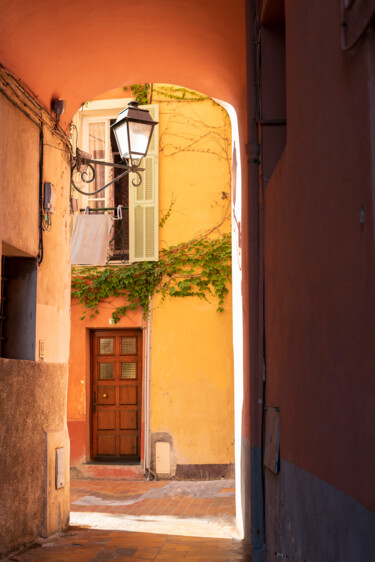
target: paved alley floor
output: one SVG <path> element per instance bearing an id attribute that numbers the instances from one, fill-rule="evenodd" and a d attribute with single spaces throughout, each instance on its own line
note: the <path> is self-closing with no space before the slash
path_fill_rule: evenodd
<path id="1" fill-rule="evenodd" d="M 69 530 L 41 541 L 25 552 L 11 556 L 6 560 L 23 562 L 40 561 L 63 562 L 68 561 L 97 562 L 113 560 L 162 560 L 176 561 L 180 560 L 203 561 L 251 561 L 250 547 L 239 540 L 235 524 L 235 498 L 234 481 L 228 480 L 198 482 L 170 481 L 75 480 L 71 482 L 71 526 Z"/>

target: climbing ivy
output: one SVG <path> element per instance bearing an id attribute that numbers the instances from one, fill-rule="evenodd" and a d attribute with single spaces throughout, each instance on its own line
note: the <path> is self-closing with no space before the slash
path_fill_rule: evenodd
<path id="1" fill-rule="evenodd" d="M 90 312 L 92 318 L 98 311 L 99 303 L 111 297 L 123 297 L 122 304 L 111 314 L 115 323 L 130 310 L 135 310 L 139 307 L 143 308 L 144 318 L 148 318 L 150 299 L 157 294 L 161 294 L 162 302 L 167 296 L 182 298 L 192 296 L 205 300 L 210 296 L 217 298 L 217 310 L 222 312 L 225 297 L 228 292 L 227 284 L 231 279 L 231 241 L 230 234 L 224 234 L 215 238 L 202 237 L 161 250 L 158 262 L 140 262 L 127 265 L 96 267 L 90 266 L 72 269 L 72 296 Z"/>
<path id="2" fill-rule="evenodd" d="M 167 85 L 166 86 L 160 85 L 154 86 L 156 85 L 152 84 L 152 91 L 157 94 L 161 96 L 170 100 L 181 101 L 189 101 L 193 102 L 202 101 L 209 101 L 213 102 L 212 98 L 208 96 L 203 95 L 195 91 L 187 89 L 186 88 Z"/>
<path id="3" fill-rule="evenodd" d="M 152 102 L 148 100 L 151 98 L 151 85 L 147 83 L 145 84 L 134 84 L 129 87 L 132 93 L 132 98 L 140 104 L 145 105 Z M 122 89 L 126 90 L 128 89 L 125 85 Z"/>
<path id="4" fill-rule="evenodd" d="M 123 91 L 131 91 L 131 94 L 135 101 L 142 105 L 152 104 L 152 100 L 153 94 L 157 94 L 162 97 L 162 99 L 157 102 L 170 100 L 175 101 L 193 102 L 202 101 L 209 101 L 215 105 L 218 105 L 213 99 L 208 96 L 199 93 L 193 90 L 186 89 L 186 88 L 167 85 L 158 85 L 146 83 L 144 84 L 133 84 L 129 86 L 123 86 Z"/>

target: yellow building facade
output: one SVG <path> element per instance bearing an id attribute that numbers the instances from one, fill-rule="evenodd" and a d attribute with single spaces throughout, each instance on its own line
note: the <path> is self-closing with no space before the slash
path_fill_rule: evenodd
<path id="1" fill-rule="evenodd" d="M 129 311 L 113 325 L 112 314 L 124 297 L 112 297 L 102 301 L 92 318 L 89 312 L 83 320 L 85 309 L 76 299 L 72 300 L 70 370 L 68 397 L 68 423 L 71 442 L 72 465 L 82 474 L 93 474 L 93 470 L 102 470 L 101 475 L 122 474 L 126 466 L 140 475 L 148 471 L 162 478 L 215 478 L 232 476 L 234 463 L 234 399 L 232 317 L 230 282 L 221 313 L 218 309 L 218 298 L 212 294 L 203 299 L 193 296 L 182 297 L 157 294 L 151 298 L 149 317 L 145 317 L 141 308 Z M 156 84 L 146 91 L 153 113 L 159 123 L 148 158 L 153 160 L 151 181 L 147 161 L 142 183 L 153 190 L 159 225 L 154 229 L 155 243 L 159 251 L 193 240 L 213 240 L 231 232 L 231 130 L 229 117 L 224 109 L 211 99 L 181 88 Z M 89 152 L 90 136 L 98 133 L 103 117 L 110 123 L 115 113 L 124 108 L 131 89 L 109 92 L 83 107 L 75 119 L 75 139 L 79 147 Z M 78 209 L 97 207 L 89 214 L 116 214 L 117 201 L 109 190 L 102 203 L 79 196 Z M 129 181 L 129 261 L 137 254 L 137 232 L 132 231 L 132 212 L 137 213 L 137 198 Z M 113 379 L 100 379 L 109 363 L 114 364 Z M 108 267 L 127 267 L 126 263 L 114 260 L 112 242 L 112 257 Z M 90 462 L 97 460 L 105 468 L 94 468 Z M 116 424 L 116 431 L 111 434 L 110 423 Z M 114 210 L 99 211 L 100 205 Z M 125 374 L 132 370 L 134 364 L 134 375 Z M 135 212 L 132 208 L 132 197 L 135 202 Z"/>

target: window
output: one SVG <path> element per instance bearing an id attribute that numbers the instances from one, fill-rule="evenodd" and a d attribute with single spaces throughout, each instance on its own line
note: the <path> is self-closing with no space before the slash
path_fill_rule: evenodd
<path id="1" fill-rule="evenodd" d="M 108 134 L 106 121 L 100 119 L 87 122 L 87 151 L 91 154 L 94 159 L 105 161 L 109 159 L 110 155 L 106 138 Z M 107 179 L 106 170 L 104 166 L 94 165 L 95 171 L 95 178 L 93 182 L 89 184 L 89 191 L 94 192 L 104 185 Z M 105 191 L 104 191 L 87 198 L 87 205 L 93 208 L 103 208 L 106 206 Z"/>
<path id="2" fill-rule="evenodd" d="M 29 360 L 35 361 L 36 315 L 37 265 L 37 261 L 33 258 L 10 256 L 2 256 L 1 265 L 1 292 L 0 321 L 0 356 L 5 358 Z"/>
<path id="3" fill-rule="evenodd" d="M 122 219 L 114 221 L 109 243 L 109 261 L 153 261 L 158 260 L 158 126 L 155 126 L 147 157 L 143 159 L 141 167 L 146 169 L 141 173 L 142 181 L 141 186 L 135 187 L 132 182 L 138 178 L 133 174 L 129 174 L 99 194 L 90 196 L 82 196 L 79 207 L 99 210 L 116 214 L 115 208 L 122 205 Z M 105 100 L 90 102 L 81 114 L 82 134 L 79 144 L 83 151 L 91 153 L 94 159 L 122 163 L 113 134 L 110 127 L 116 119 L 118 113 L 127 105 L 127 100 Z M 121 170 L 113 169 L 109 167 L 96 165 L 96 176 L 94 181 L 85 186 L 85 191 L 93 192 L 110 181 L 115 176 L 121 174 Z M 146 105 L 153 119 L 158 121 L 158 105 Z"/>

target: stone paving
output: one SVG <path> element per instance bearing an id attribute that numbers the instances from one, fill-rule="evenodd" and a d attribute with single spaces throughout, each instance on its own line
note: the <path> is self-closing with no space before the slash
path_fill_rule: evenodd
<path id="1" fill-rule="evenodd" d="M 174 481 L 138 481 L 80 480 L 71 482 L 71 526 L 69 530 L 39 541 L 26 551 L 11 556 L 6 560 L 25 562 L 40 561 L 63 562 L 67 561 L 98 562 L 113 560 L 140 560 L 174 561 L 183 560 L 215 562 L 228 561 L 251 561 L 250 547 L 239 540 L 235 524 L 234 480 L 196 482 Z"/>
<path id="2" fill-rule="evenodd" d="M 71 525 L 88 525 L 92 528 L 125 530 L 180 535 L 224 538 L 238 538 L 235 526 L 235 493 L 233 480 L 210 481 L 200 482 L 168 481 L 120 482 L 119 481 L 76 481 L 71 483 Z"/>

